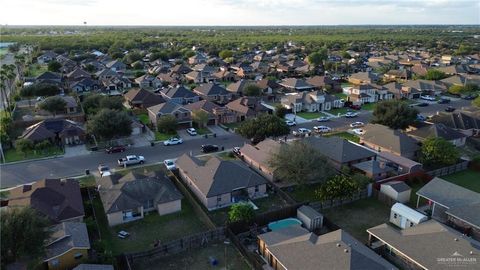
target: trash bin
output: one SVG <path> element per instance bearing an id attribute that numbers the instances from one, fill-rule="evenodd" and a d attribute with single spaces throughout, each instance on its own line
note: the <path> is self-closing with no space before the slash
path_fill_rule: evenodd
<path id="1" fill-rule="evenodd" d="M 213 133 L 213 137 L 217 137 L 216 133 Z"/>
<path id="2" fill-rule="evenodd" d="M 152 140 L 150 143 L 150 144 L 152 147 L 156 145 L 155 144 Z"/>
<path id="3" fill-rule="evenodd" d="M 222 145 L 221 150 L 224 151 L 224 146 L 223 147 Z"/>
<path id="4" fill-rule="evenodd" d="M 85 175 L 89 175 L 90 173 L 89 169 L 86 169 L 85 171 Z"/>
<path id="5" fill-rule="evenodd" d="M 205 133 L 204 138 L 208 138 L 208 134 L 206 134 Z"/>

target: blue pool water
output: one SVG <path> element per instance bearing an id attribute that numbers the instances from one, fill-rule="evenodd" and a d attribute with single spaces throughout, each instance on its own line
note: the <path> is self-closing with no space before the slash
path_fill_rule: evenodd
<path id="1" fill-rule="evenodd" d="M 300 225 L 303 223 L 301 221 L 295 218 L 289 218 L 285 219 L 269 223 L 268 226 L 269 229 L 273 231 L 285 228 L 290 226 L 297 225 L 297 224 Z"/>

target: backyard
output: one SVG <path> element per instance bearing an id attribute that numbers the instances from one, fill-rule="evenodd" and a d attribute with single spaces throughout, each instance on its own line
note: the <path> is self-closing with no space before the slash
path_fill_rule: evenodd
<path id="1" fill-rule="evenodd" d="M 361 108 L 363 110 L 373 111 L 375 108 L 376 107 L 376 103 L 366 103 L 362 105 Z"/>
<path id="2" fill-rule="evenodd" d="M 369 228 L 388 222 L 390 211 L 389 207 L 381 202 L 374 198 L 366 198 L 344 205 L 323 210 L 322 213 L 331 221 L 349 233 L 361 242 L 366 243 L 368 239 L 368 233 L 365 231 Z"/>
<path id="3" fill-rule="evenodd" d="M 42 150 L 32 150 L 28 151 L 25 153 L 20 152 L 15 149 L 9 149 L 4 151 L 5 158 L 5 162 L 12 162 L 25 160 L 41 158 L 55 156 L 64 154 L 64 150 L 60 147 L 56 146 L 51 146 L 47 148 Z"/>
<path id="4" fill-rule="evenodd" d="M 48 71 L 48 69 L 46 65 L 33 64 L 32 66 L 31 64 L 27 70 L 27 75 L 25 76 L 32 77 L 36 77 L 47 71 Z"/>
<path id="5" fill-rule="evenodd" d="M 324 136 L 327 137 L 331 137 L 333 136 L 340 137 L 353 142 L 359 143 L 360 139 L 359 137 L 353 134 L 346 132 L 340 132 L 336 133 L 332 133 Z"/>
<path id="6" fill-rule="evenodd" d="M 221 269 L 233 269 L 237 270 L 250 269 L 250 268 L 242 256 L 232 243 L 217 241 L 211 243 L 207 246 L 158 259 L 149 261 L 142 264 L 137 264 L 138 269 L 159 269 L 158 265 L 162 264 L 162 269 L 168 270 L 187 269 L 198 270 Z M 208 262 L 210 257 L 217 259 L 217 265 L 213 265 Z"/>
<path id="7" fill-rule="evenodd" d="M 287 188 L 283 190 L 288 193 L 290 196 L 292 198 L 298 202 L 305 202 L 318 201 L 318 199 L 316 195 L 315 196 L 315 192 L 321 185 L 320 183 L 316 183 L 314 184 L 299 186 L 295 186 Z"/>
<path id="8" fill-rule="evenodd" d="M 480 193 L 480 172 L 472 170 L 473 169 L 468 169 L 463 171 L 445 176 L 439 177 L 441 178 L 455 184 L 471 190 Z"/>

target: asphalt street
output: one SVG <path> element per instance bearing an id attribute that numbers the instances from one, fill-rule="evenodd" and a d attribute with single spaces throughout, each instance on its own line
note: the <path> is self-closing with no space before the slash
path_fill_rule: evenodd
<path id="1" fill-rule="evenodd" d="M 118 168 L 117 160 L 127 155 L 140 155 L 144 156 L 146 160 L 146 164 L 161 162 L 166 159 L 176 158 L 191 151 L 193 155 L 197 155 L 201 154 L 200 148 L 202 144 L 215 144 L 226 149 L 229 149 L 235 146 L 242 146 L 245 141 L 242 137 L 231 133 L 230 135 L 206 138 L 202 138 L 186 141 L 182 145 L 167 146 L 159 145 L 127 149 L 124 153 L 107 154 L 103 152 L 94 152 L 90 154 L 81 156 L 65 158 L 56 158 L 26 162 L 14 164 L 1 165 L 0 170 L 0 187 L 3 188 L 15 186 L 21 184 L 28 183 L 45 178 L 60 178 L 77 176 L 84 174 L 87 168 L 92 172 L 96 171 L 99 164 L 105 164 L 112 168 Z"/>

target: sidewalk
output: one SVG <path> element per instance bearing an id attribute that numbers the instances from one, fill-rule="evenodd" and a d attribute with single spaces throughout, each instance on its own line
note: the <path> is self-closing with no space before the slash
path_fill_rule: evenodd
<path id="1" fill-rule="evenodd" d="M 286 114 L 285 117 L 286 120 L 295 121 L 297 124 L 308 123 L 314 120 L 308 120 L 301 117 L 297 115 L 291 114 Z"/>

